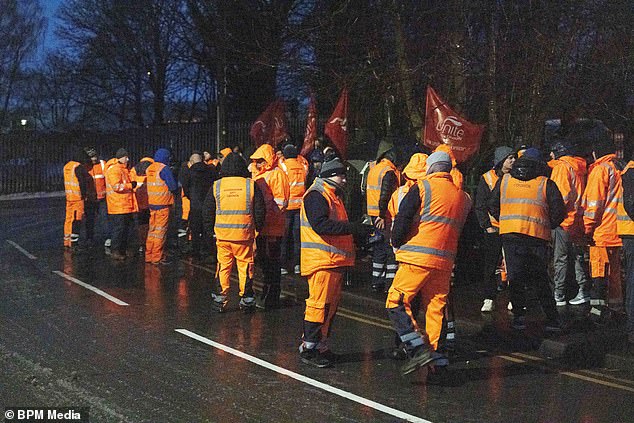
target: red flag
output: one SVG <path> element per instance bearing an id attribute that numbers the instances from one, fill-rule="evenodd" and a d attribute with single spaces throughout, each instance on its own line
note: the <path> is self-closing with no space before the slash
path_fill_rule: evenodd
<path id="1" fill-rule="evenodd" d="M 426 98 L 426 109 L 425 126 L 423 134 L 423 144 L 430 148 L 434 149 L 441 144 L 449 145 L 458 163 L 466 161 L 474 154 L 478 151 L 485 126 L 472 123 L 450 108 L 438 95 L 433 88 L 428 86 Z"/>
<path id="2" fill-rule="evenodd" d="M 308 107 L 308 114 L 307 118 L 305 135 L 302 147 L 300 153 L 303 157 L 307 157 L 314 148 L 316 137 L 317 139 L 317 130 L 316 126 L 317 116 L 317 112 L 315 99 L 312 94 L 310 100 Z"/>
<path id="3" fill-rule="evenodd" d="M 256 120 L 252 125 L 250 131 L 250 135 L 257 148 L 263 144 L 267 143 L 275 147 L 280 142 L 288 137 L 286 126 L 285 109 L 285 104 L 283 100 L 279 99 L 269 104 L 266 109 Z"/>
<path id="4" fill-rule="evenodd" d="M 325 125 L 325 134 L 333 143 L 343 160 L 346 160 L 347 146 L 347 140 L 348 136 L 347 127 L 348 99 L 348 93 L 347 88 L 344 88 L 341 94 L 337 104 L 332 114 Z"/>

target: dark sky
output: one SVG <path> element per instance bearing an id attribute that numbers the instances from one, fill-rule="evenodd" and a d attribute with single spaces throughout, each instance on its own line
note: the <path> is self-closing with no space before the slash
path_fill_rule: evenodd
<path id="1" fill-rule="evenodd" d="M 47 29 L 44 36 L 43 48 L 41 52 L 41 56 L 43 56 L 46 50 L 54 49 L 57 45 L 57 40 L 54 35 L 54 31 L 56 26 L 56 22 L 54 16 L 59 6 L 63 0 L 40 0 L 43 9 L 43 13 L 46 18 L 48 22 Z"/>

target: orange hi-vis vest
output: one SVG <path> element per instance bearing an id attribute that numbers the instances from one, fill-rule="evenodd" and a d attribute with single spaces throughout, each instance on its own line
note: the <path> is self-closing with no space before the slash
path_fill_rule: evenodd
<path id="1" fill-rule="evenodd" d="M 499 179 L 495 169 L 492 169 L 482 175 L 483 178 L 489 188 L 492 192 L 496 184 Z M 491 225 L 495 228 L 499 228 L 499 223 L 497 219 L 490 214 L 489 213 L 489 218 Z"/>
<path id="2" fill-rule="evenodd" d="M 70 161 L 63 167 L 64 182 L 65 192 L 67 201 L 82 201 L 83 199 L 81 194 L 79 182 L 77 177 L 75 173 L 76 168 L 81 165 L 79 162 L 74 161 Z"/>
<path id="3" fill-rule="evenodd" d="M 564 229 L 572 233 L 577 233 L 582 234 L 583 230 L 581 226 L 582 222 L 583 210 L 581 206 L 582 196 L 584 192 L 586 183 L 585 160 L 578 157 L 564 156 L 556 160 L 550 160 L 555 162 L 550 178 L 557 186 L 561 194 L 567 209 L 567 215 L 560 225 Z"/>
<path id="4" fill-rule="evenodd" d="M 254 200 L 255 184 L 253 180 L 249 178 L 239 177 L 224 177 L 214 182 L 213 189 L 216 205 L 216 216 L 214 230 L 217 239 L 225 241 L 252 241 L 255 237 L 255 226 L 253 208 Z"/>
<path id="5" fill-rule="evenodd" d="M 302 198 L 306 190 L 305 184 L 307 175 L 305 167 L 299 160 L 292 158 L 288 158 L 280 167 L 286 174 L 288 178 L 290 191 L 287 210 L 299 210 L 301 207 Z"/>
<path id="6" fill-rule="evenodd" d="M 438 172 L 430 175 L 418 182 L 421 199 L 421 206 L 418 214 L 420 218 L 417 227 L 410 233 L 411 238 L 396 251 L 396 261 L 413 265 L 443 270 L 452 270 L 456 255 L 458 240 L 471 205 L 471 201 L 466 193 L 455 186 L 448 172 Z"/>
<path id="7" fill-rule="evenodd" d="M 617 218 L 617 231 L 618 235 L 623 236 L 634 236 L 634 222 L 629 216 L 626 211 L 624 207 L 623 190 L 622 183 L 618 195 Z M 625 174 L 629 170 L 634 171 L 634 161 L 630 161 L 621 173 L 621 175 Z"/>
<path id="8" fill-rule="evenodd" d="M 618 235 L 617 228 L 617 212 L 618 194 L 622 186 L 620 173 L 613 162 L 615 155 L 609 154 L 598 159 L 591 167 L 582 201 L 585 234 L 592 234 L 595 246 L 600 247 L 612 247 L 621 246 L 622 242 Z"/>
<path id="9" fill-rule="evenodd" d="M 145 210 L 149 208 L 148 196 L 147 185 L 147 175 L 138 175 L 134 167 L 130 172 L 131 178 L 132 180 L 137 182 L 137 186 L 134 191 L 139 210 Z M 155 161 L 149 157 L 145 157 L 140 160 L 141 163 L 146 161 L 152 163 Z"/>
<path id="10" fill-rule="evenodd" d="M 354 266 L 355 260 L 355 249 L 352 235 L 319 235 L 311 227 L 307 217 L 304 203 L 302 202 L 300 213 L 301 264 L 301 274 L 306 277 L 320 270 Z M 342 200 L 336 195 L 335 188 L 323 179 L 317 177 L 311 187 L 307 190 L 305 195 L 312 191 L 318 191 L 328 202 L 330 220 L 341 221 L 348 221 L 347 213 Z"/>
<path id="11" fill-rule="evenodd" d="M 174 204 L 174 197 L 167 185 L 160 176 L 160 172 L 165 168 L 165 164 L 158 162 L 154 162 L 146 169 L 147 181 L 148 203 L 154 206 L 165 206 Z"/>
<path id="12" fill-rule="evenodd" d="M 285 211 L 288 206 L 288 202 L 290 190 L 286 175 L 279 167 L 266 171 L 258 175 L 253 179 L 258 185 L 263 195 L 266 206 L 266 212 L 265 225 L 260 234 L 264 236 L 280 237 L 284 236 L 285 230 Z"/>
<path id="13" fill-rule="evenodd" d="M 531 180 L 525 181 L 513 178 L 508 173 L 502 177 L 500 189 L 500 211 L 499 222 L 500 234 L 518 233 L 548 241 L 551 237 L 551 232 L 546 189 L 548 178 L 539 176 Z"/>
<path id="14" fill-rule="evenodd" d="M 106 195 L 105 169 L 105 162 L 102 160 L 100 160 L 99 163 L 94 164 L 89 171 L 89 175 L 90 174 L 94 180 L 97 197 L 98 200 L 104 199 Z"/>
<path id="15" fill-rule="evenodd" d="M 367 213 L 370 216 L 379 216 L 380 212 L 379 207 L 379 203 L 382 183 L 384 177 L 387 172 L 392 171 L 394 172 L 398 180 L 400 180 L 400 174 L 395 165 L 390 161 L 386 159 L 382 159 L 379 163 L 371 167 L 367 179 L 366 193 Z"/>
<path id="16" fill-rule="evenodd" d="M 117 162 L 106 169 L 106 185 L 107 189 L 106 194 L 107 209 L 109 214 L 124 214 L 136 212 L 138 210 L 131 182 L 131 177 L 126 165 Z"/>

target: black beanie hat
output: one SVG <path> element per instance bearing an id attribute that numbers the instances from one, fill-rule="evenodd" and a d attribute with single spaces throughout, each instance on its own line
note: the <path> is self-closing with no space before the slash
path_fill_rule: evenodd
<path id="1" fill-rule="evenodd" d="M 297 158 L 298 152 L 297 153 L 297 149 L 294 145 L 290 144 L 287 144 L 283 149 L 283 154 L 285 158 Z"/>
<path id="2" fill-rule="evenodd" d="M 119 148 L 116 153 L 115 156 L 116 159 L 119 159 L 126 156 L 129 156 L 128 151 L 123 148 Z"/>
<path id="3" fill-rule="evenodd" d="M 327 161 L 322 164 L 321 170 L 319 176 L 322 178 L 326 178 L 338 175 L 345 175 L 347 170 L 343 163 L 342 163 L 338 157 L 336 157 L 331 160 Z"/>

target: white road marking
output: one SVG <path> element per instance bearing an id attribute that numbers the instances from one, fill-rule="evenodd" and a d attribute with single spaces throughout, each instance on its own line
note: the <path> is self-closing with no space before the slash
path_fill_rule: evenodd
<path id="1" fill-rule="evenodd" d="M 94 292 L 99 295 L 113 302 L 118 305 L 124 306 L 128 306 L 129 304 L 93 286 L 88 284 L 65 273 L 60 271 L 53 271 L 53 273 L 58 275 L 89 290 Z"/>
<path id="2" fill-rule="evenodd" d="M 19 245 L 13 241 L 11 240 L 6 240 L 6 242 L 13 246 L 15 248 L 27 257 L 32 260 L 36 260 L 38 258 L 27 251 Z"/>
<path id="3" fill-rule="evenodd" d="M 185 329 L 175 329 L 175 331 L 196 340 L 251 362 L 260 366 L 323 390 L 358 403 L 364 405 L 406 421 L 422 423 L 432 423 L 432 422 L 410 414 L 395 409 L 326 384 L 270 363 L 204 337 Z"/>

